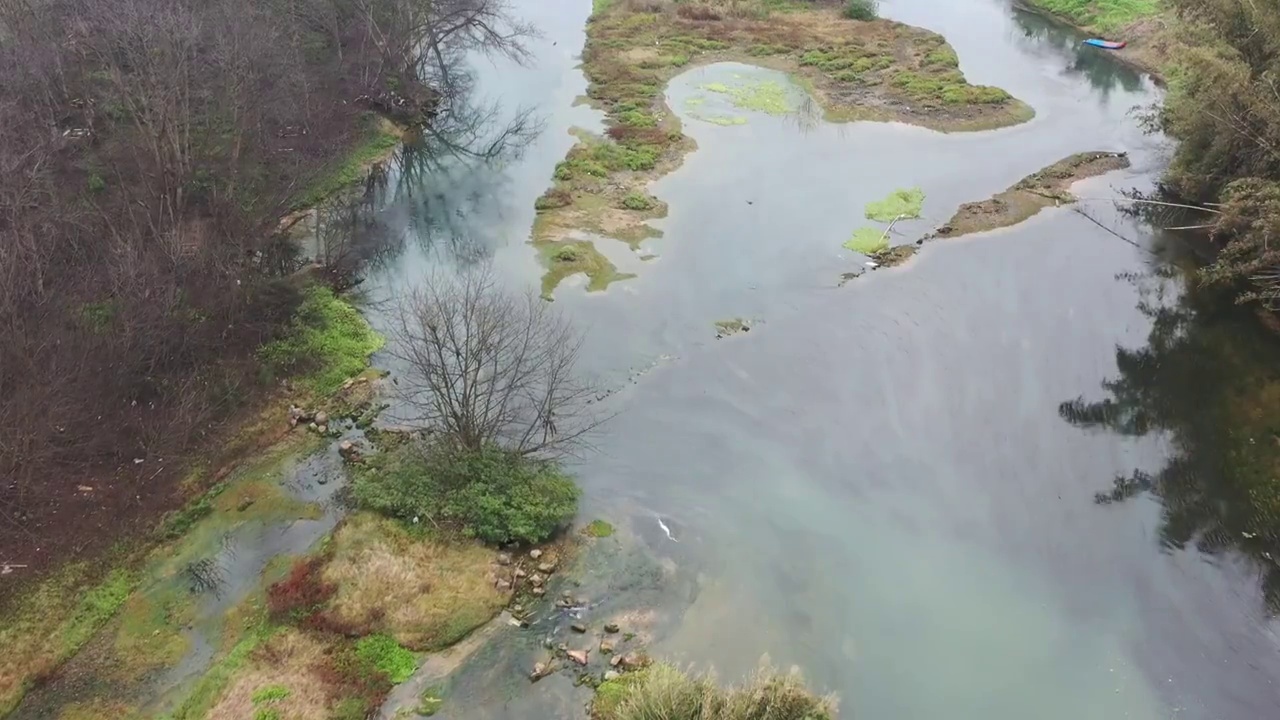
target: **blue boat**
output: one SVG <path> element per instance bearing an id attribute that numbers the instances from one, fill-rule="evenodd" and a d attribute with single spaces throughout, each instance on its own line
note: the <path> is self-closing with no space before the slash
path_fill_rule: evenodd
<path id="1" fill-rule="evenodd" d="M 1096 38 L 1091 38 L 1083 41 L 1083 44 L 1110 50 L 1116 50 L 1124 48 L 1127 44 L 1125 41 L 1112 41 Z"/>

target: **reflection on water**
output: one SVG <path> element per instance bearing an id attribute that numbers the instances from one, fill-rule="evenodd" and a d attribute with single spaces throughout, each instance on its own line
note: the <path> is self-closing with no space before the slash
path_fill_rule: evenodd
<path id="1" fill-rule="evenodd" d="M 1024 43 L 1038 50 L 1048 48 L 1071 59 L 1062 70 L 1063 75 L 1084 77 L 1105 101 L 1117 88 L 1126 93 L 1135 93 L 1141 90 L 1143 83 L 1141 74 L 1126 65 L 1116 62 L 1105 54 L 1109 51 L 1083 45 L 1081 41 L 1086 36 L 1067 26 L 1036 13 L 1015 9 L 1012 14 Z"/>
<path id="2" fill-rule="evenodd" d="M 1280 495 L 1274 479 L 1280 458 L 1280 343 L 1260 329 L 1256 320 L 1218 297 L 1206 298 L 1204 291 L 1181 293 L 1181 278 L 1140 274 L 1131 278 L 1145 293 L 1139 308 L 1153 323 L 1146 346 L 1116 349 L 1117 375 L 1103 383 L 1106 399 L 1090 401 L 1080 398 L 1062 403 L 1059 414 L 1078 427 L 1099 428 L 1125 435 L 1171 434 L 1176 451 L 1156 473 L 1137 471 L 1118 479 L 1097 498 L 1103 505 L 1150 490 L 1163 504 L 1159 538 L 1172 549 L 1193 546 L 1201 552 L 1218 555 L 1230 550 L 1244 550 L 1257 560 L 1264 593 L 1273 609 L 1280 609 Z"/>

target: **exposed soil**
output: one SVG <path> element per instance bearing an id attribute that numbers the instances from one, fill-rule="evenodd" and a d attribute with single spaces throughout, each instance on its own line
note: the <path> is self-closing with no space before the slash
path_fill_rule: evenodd
<path id="1" fill-rule="evenodd" d="M 952 238 L 1014 225 L 1034 216 L 1043 208 L 1076 202 L 1076 197 L 1067 190 L 1076 181 L 1130 166 L 1127 155 L 1109 152 L 1086 152 L 1070 156 L 1024 178 L 1008 189 L 986 200 L 962 204 L 955 214 L 929 237 Z"/>

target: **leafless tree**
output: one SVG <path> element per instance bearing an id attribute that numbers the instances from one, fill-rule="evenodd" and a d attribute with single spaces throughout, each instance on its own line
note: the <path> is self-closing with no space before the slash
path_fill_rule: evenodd
<path id="1" fill-rule="evenodd" d="M 472 451 L 493 444 L 524 455 L 559 456 L 584 446 L 589 434 L 607 418 L 592 412 L 598 389 L 575 370 L 582 338 L 550 305 L 531 293 L 515 294 L 500 289 L 489 267 L 481 265 L 452 278 L 434 277 L 403 300 L 391 331 L 390 353 L 404 367 L 397 386 L 406 405 L 416 414 L 411 418 L 447 441 Z"/>

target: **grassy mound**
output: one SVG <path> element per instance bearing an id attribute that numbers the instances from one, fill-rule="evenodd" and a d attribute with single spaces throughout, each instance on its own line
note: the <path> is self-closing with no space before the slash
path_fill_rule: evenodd
<path id="1" fill-rule="evenodd" d="M 837 716 L 834 699 L 816 696 L 808 690 L 797 674 L 780 675 L 763 670 L 743 685 L 722 689 L 710 677 L 693 675 L 669 665 L 657 664 L 603 683 L 598 688 L 591 710 L 593 720 L 754 720 L 764 718 L 771 720 L 831 720 Z"/>

